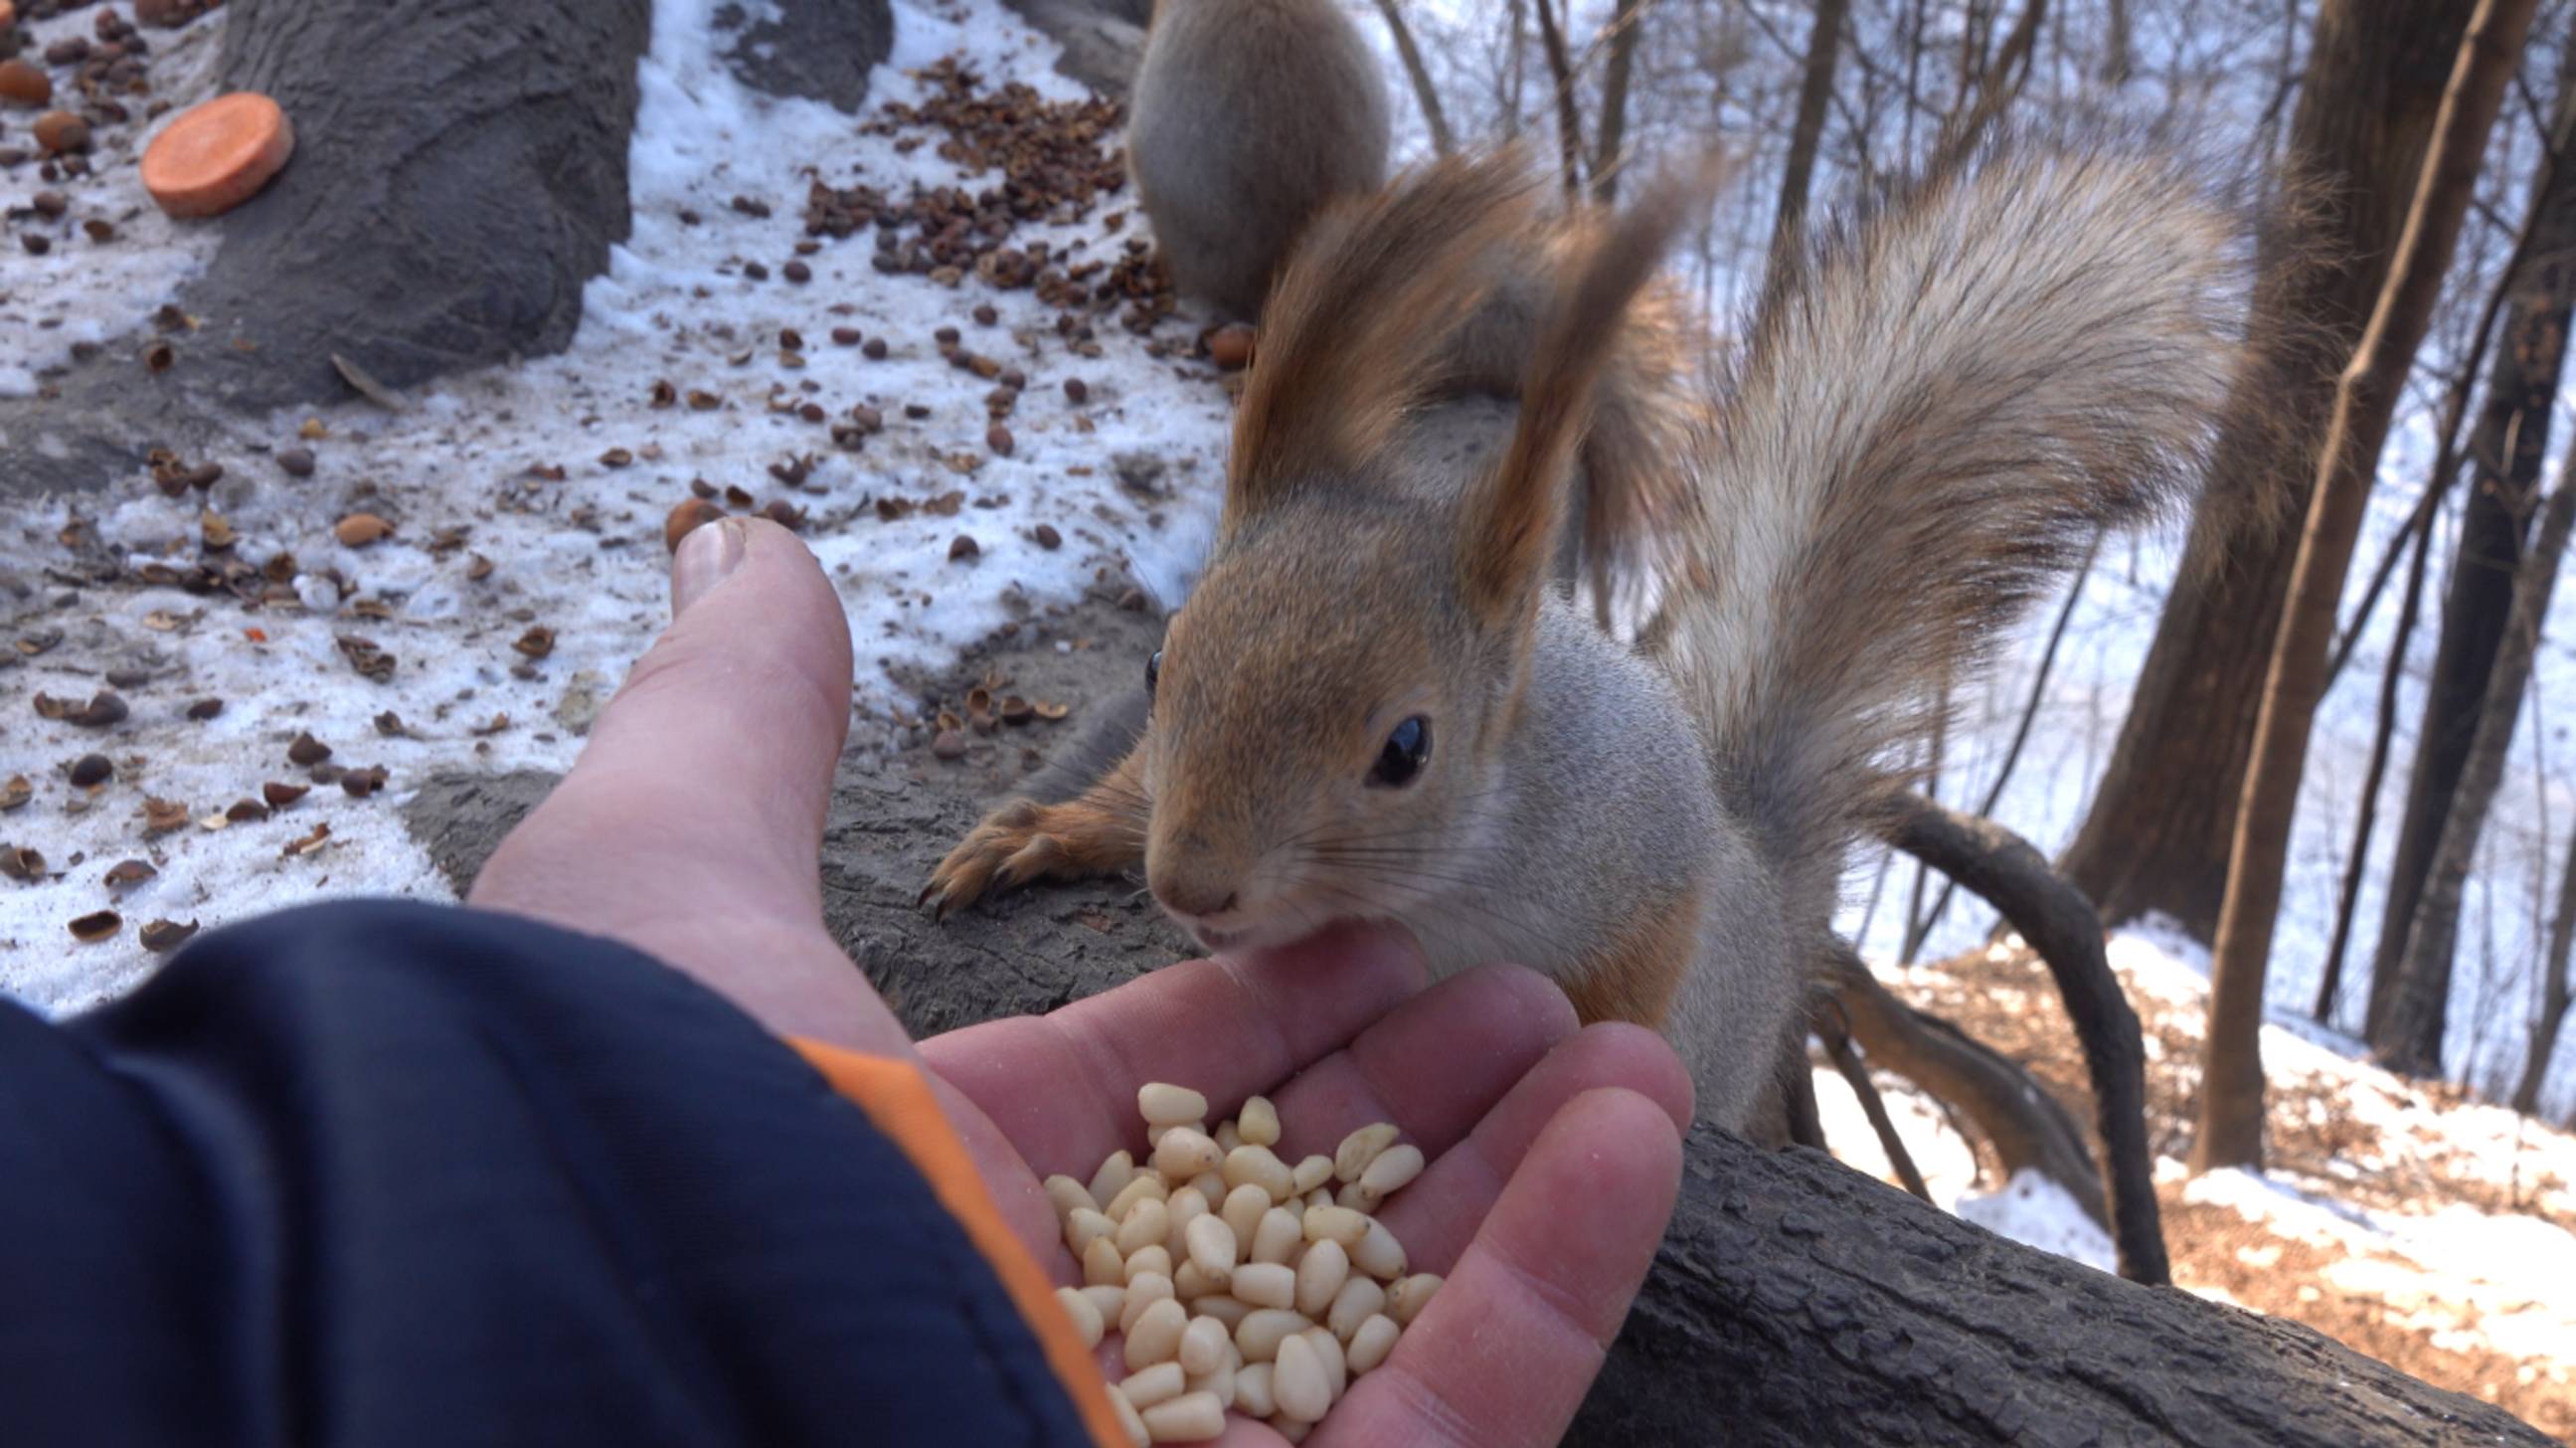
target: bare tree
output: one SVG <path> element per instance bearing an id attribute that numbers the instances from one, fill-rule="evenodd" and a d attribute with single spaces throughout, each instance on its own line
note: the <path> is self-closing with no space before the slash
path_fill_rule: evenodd
<path id="1" fill-rule="evenodd" d="M 1801 234 L 1827 108 L 1833 94 L 1841 35 L 1850 0 L 1817 0 L 1810 32 L 1796 120 L 1783 173 L 1772 238 L 1772 256 L 1777 259 Z"/>
<path id="2" fill-rule="evenodd" d="M 2488 681 L 2486 704 L 2424 889 L 2386 1011 L 2370 1032 L 2370 1043 L 2381 1061 L 2395 1070 L 2423 1076 L 2439 1075 L 2452 951 L 2464 884 L 2491 804 L 2502 782 L 2506 760 L 2561 560 L 2576 513 L 2576 452 L 2562 464 L 2561 481 L 2547 505 L 2536 544 L 2516 574 L 2511 618 Z"/>
<path id="3" fill-rule="evenodd" d="M 2515 572 L 2529 531 L 2564 361 L 2576 285 L 2568 260 L 2576 251 L 2576 169 L 2561 159 L 2576 130 L 2576 43 L 2562 51 L 2560 91 L 2519 252 L 2529 259 L 2506 278 L 2512 304 L 2465 457 L 2471 478 L 2440 622 L 2440 640 L 2416 738 L 2416 751 L 2389 871 L 2366 1024 L 2384 1016 L 2418 901 L 2473 738 L 2513 597 Z"/>
<path id="4" fill-rule="evenodd" d="M 2555 1045 L 2569 1011 L 2571 996 L 2569 969 L 2571 942 L 2576 940 L 2576 836 L 2571 836 L 2549 935 L 2548 952 L 2540 963 L 2542 998 L 2532 1018 L 2522 1073 L 2510 1099 L 2514 1109 L 2525 1115 L 2535 1115 Z"/>
<path id="5" fill-rule="evenodd" d="M 2206 1066 L 2192 1166 L 2199 1171 L 2261 1162 L 2263 1088 L 2259 1042 L 2265 976 L 2305 757 L 2345 578 L 2385 438 L 2414 356 L 2431 318 L 2475 186 L 2487 138 L 2522 50 L 2537 0 L 2480 0 L 2445 94 L 2414 204 L 2378 306 L 2338 389 L 2264 692 L 2229 862 L 2229 874 L 2212 953 L 2212 993 Z"/>
<path id="6" fill-rule="evenodd" d="M 2215 930 L 2244 772 L 2298 538 L 2272 521 L 2304 507 L 2315 472 L 2311 443 L 2333 407 L 2333 378 L 2345 367 L 2387 273 L 2388 259 L 2405 218 L 2468 7 L 2406 0 L 2329 0 L 2320 8 L 2288 143 L 2291 166 L 2314 183 L 2314 233 L 2326 244 L 2323 257 L 2306 258 L 2296 237 L 2275 237 L 2263 250 L 2253 329 L 2273 346 L 2241 386 L 2214 455 L 2212 474 L 2184 560 L 2095 799 L 2062 864 L 2113 923 L 2161 910 L 2203 940 Z"/>
<path id="7" fill-rule="evenodd" d="M 1626 120 L 1634 55 L 1646 12 L 1651 8 L 1652 0 L 1617 0 L 1609 34 L 1600 114 L 1591 171 L 1594 202 L 1606 207 L 1615 201 L 1619 173 L 1623 169 Z"/>
<path id="8" fill-rule="evenodd" d="M 2353 841 L 2340 886 L 2333 932 L 2311 1014 L 2321 1024 L 2333 1026 L 2355 911 L 2366 868 L 2376 819 L 2378 796 L 2390 753 L 2404 661 L 2420 611 L 2430 549 L 2430 527 L 2403 531 L 2393 548 L 2411 553 L 2408 578 L 2378 697 L 2374 737 L 2361 789 Z"/>
<path id="9" fill-rule="evenodd" d="M 1562 188 L 1569 201 L 1580 196 L 1583 142 L 1573 66 L 1562 27 L 1555 13 L 1554 0 L 1533 0 L 1544 53 L 1552 80 L 1559 144 Z"/>
<path id="10" fill-rule="evenodd" d="M 1436 86 L 1428 72 L 1409 25 L 1404 20 L 1397 0 L 1376 0 L 1377 7 L 1385 22 L 1424 115 L 1437 154 L 1445 157 L 1454 153 L 1455 143 Z"/>

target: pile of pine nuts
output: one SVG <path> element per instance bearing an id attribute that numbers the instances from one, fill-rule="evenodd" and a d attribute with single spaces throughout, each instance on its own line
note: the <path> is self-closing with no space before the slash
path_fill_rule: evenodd
<path id="1" fill-rule="evenodd" d="M 1056 1291 L 1087 1347 L 1119 1333 L 1126 1375 L 1109 1394 L 1133 1444 L 1206 1442 L 1220 1436 L 1229 1410 L 1266 1421 L 1292 1443 L 1302 1441 L 1357 1376 L 1378 1367 L 1442 1282 L 1432 1273 L 1407 1274 L 1405 1250 L 1373 1214 L 1384 1199 L 1420 1174 L 1426 1158 L 1385 1122 L 1353 1130 L 1330 1157 L 1314 1154 L 1291 1166 L 1274 1153 L 1281 1127 L 1273 1104 L 1257 1095 L 1209 1134 L 1206 1097 L 1185 1087 L 1149 1082 L 1137 1094 L 1148 1131 L 1145 1164 L 1120 1149 L 1085 1182 L 1057 1174 L 1044 1183 L 1087 1285 Z"/>

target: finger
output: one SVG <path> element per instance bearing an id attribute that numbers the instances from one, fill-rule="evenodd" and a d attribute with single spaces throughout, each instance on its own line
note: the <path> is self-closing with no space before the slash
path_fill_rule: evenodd
<path id="1" fill-rule="evenodd" d="M 1390 1122 L 1427 1154 L 1436 1156 L 1458 1143 L 1552 1046 L 1576 1033 L 1578 1023 L 1570 1002 L 1552 981 L 1523 967 L 1484 967 L 1439 983 L 1408 1001 L 1357 1037 L 1347 1049 L 1327 1056 L 1272 1093 L 1283 1125 L 1278 1153 L 1291 1164 L 1311 1153 L 1332 1154 L 1347 1132 L 1379 1121 Z"/>
<path id="2" fill-rule="evenodd" d="M 703 980 L 777 1030 L 873 1049 L 899 1049 L 903 1034 L 820 925 L 818 850 L 831 779 L 847 726 L 852 656 L 839 596 L 801 542 L 766 520 L 728 519 L 690 534 L 674 559 L 674 595 L 681 615 L 636 665 L 599 719 L 578 762 L 547 800 L 503 842 L 470 891 L 469 902 L 624 940 Z"/>
<path id="3" fill-rule="evenodd" d="M 1537 1135 L 1465 1256 L 1380 1368 L 1359 1379 L 1311 1441 L 1321 1448 L 1452 1444 L 1496 1448 L 1556 1443 L 1571 1422 L 1653 1259 L 1678 1191 L 1682 1143 L 1665 1104 L 1623 1089 L 1589 1091 L 1564 1104 Z"/>
<path id="4" fill-rule="evenodd" d="M 1103 1158 L 1141 1137 L 1135 1090 L 1151 1080 L 1183 1084 L 1207 1094 L 1215 1118 L 1339 1047 L 1420 988 L 1424 974 L 1419 952 L 1402 933 L 1356 925 L 1338 927 L 1304 943 L 1241 962 L 1199 960 L 1169 967 L 1042 1017 L 1019 1017 L 968 1027 L 923 1043 L 924 1059 L 982 1109 L 1041 1173 L 1064 1173 L 1087 1179 Z"/>
<path id="5" fill-rule="evenodd" d="M 1377 1213 L 1404 1247 L 1412 1270 L 1445 1273 L 1467 1245 L 1552 1119 L 1571 1101 L 1588 1092 L 1615 1088 L 1654 1102 L 1664 1113 L 1667 1130 L 1677 1134 L 1689 1129 L 1693 1090 L 1686 1070 L 1659 1035 L 1627 1023 L 1599 1023 L 1562 1042 L 1516 1083 L 1455 1148 L 1440 1153 L 1414 1182 L 1387 1200 Z"/>

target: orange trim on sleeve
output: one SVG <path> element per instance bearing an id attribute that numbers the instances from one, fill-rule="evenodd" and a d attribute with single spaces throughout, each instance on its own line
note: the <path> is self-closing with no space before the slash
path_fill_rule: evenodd
<path id="1" fill-rule="evenodd" d="M 838 1093 L 860 1107 L 908 1158 L 986 1260 L 1039 1341 L 1050 1367 L 1100 1448 L 1127 1448 L 1129 1440 L 1107 1397 L 1108 1387 L 1091 1353 L 1081 1341 L 1042 1269 L 1008 1226 L 920 1071 L 909 1062 L 854 1052 L 804 1039 L 789 1038 L 787 1043 L 817 1069 Z"/>

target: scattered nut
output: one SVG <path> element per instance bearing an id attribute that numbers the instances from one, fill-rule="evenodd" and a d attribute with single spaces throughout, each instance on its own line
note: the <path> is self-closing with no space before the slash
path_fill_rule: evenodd
<path id="1" fill-rule="evenodd" d="M 156 953 L 167 953 L 177 949 L 199 932 L 200 925 L 193 920 L 183 925 L 166 919 L 156 919 L 141 928 L 138 935 L 139 941 L 147 950 Z"/>
<path id="2" fill-rule="evenodd" d="M 71 765 L 68 774 L 70 783 L 76 787 L 87 788 L 102 784 L 112 779 L 114 772 L 112 764 L 104 754 L 91 753 L 82 756 Z"/>
<path id="3" fill-rule="evenodd" d="M 676 505 L 666 516 L 663 532 L 667 552 L 675 554 L 682 540 L 697 528 L 726 516 L 724 510 L 704 498 L 691 497 Z"/>
<path id="4" fill-rule="evenodd" d="M 72 919 L 67 925 L 75 938 L 83 943 L 98 943 L 111 938 L 121 930 L 123 920 L 115 911 L 102 910 Z"/>
<path id="5" fill-rule="evenodd" d="M 330 759 L 333 753 L 332 748 L 307 733 L 299 733 L 289 745 L 287 756 L 290 762 L 300 767 L 310 767 Z"/>
<path id="6" fill-rule="evenodd" d="M 392 534 L 395 527 L 378 515 L 360 512 L 352 514 L 339 521 L 334 528 L 335 535 L 344 546 L 355 548 L 367 547 Z"/>

